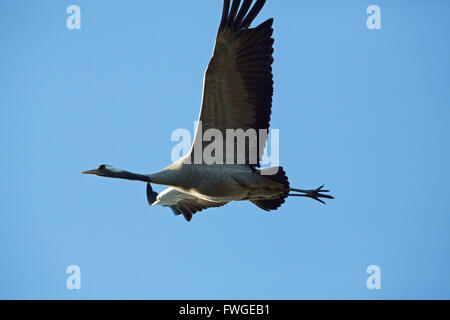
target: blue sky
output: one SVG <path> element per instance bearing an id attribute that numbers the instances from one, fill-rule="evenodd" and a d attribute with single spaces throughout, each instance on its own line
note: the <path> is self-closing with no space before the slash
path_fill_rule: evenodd
<path id="1" fill-rule="evenodd" d="M 211 55 L 222 8 L 221 1 L 72 1 L 5 1 L 0 1 L 0 138 L 1 166 L 0 195 L 0 298 L 51 298 L 248 299 L 393 299 L 450 298 L 449 165 L 449 34 L 449 1 L 268 1 L 256 22 L 274 17 L 275 54 L 274 71 L 275 88 L 271 127 L 280 129 L 280 159 L 294 187 L 313 188 L 325 183 L 337 198 L 325 206 L 306 198 L 289 199 L 279 211 L 268 214 L 249 203 L 237 203 L 200 213 L 189 223 L 162 207 L 148 207 L 145 196 L 145 184 L 80 175 L 80 171 L 105 163 L 141 173 L 156 172 L 170 163 L 172 130 L 180 128 L 192 129 L 199 112 L 203 74 Z M 70 264 L 81 267 L 81 290 L 67 290 L 65 270 Z M 366 289 L 366 268 L 373 264 L 381 267 L 381 290 Z M 81 7 L 81 30 L 66 29 L 67 7 L 73 3 Z M 380 5 L 382 30 L 368 30 L 366 8 L 372 4 Z"/>

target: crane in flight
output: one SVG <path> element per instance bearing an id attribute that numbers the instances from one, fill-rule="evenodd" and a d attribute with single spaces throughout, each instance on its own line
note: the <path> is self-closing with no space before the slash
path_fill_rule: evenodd
<path id="1" fill-rule="evenodd" d="M 271 116 L 273 85 L 272 67 L 273 59 L 273 19 L 269 19 L 254 28 L 249 27 L 267 0 L 257 0 L 252 7 L 253 0 L 234 0 L 232 0 L 224 0 L 223 10 L 213 54 L 206 71 L 204 78 L 203 96 L 199 120 L 193 144 L 189 153 L 159 172 L 152 174 L 140 174 L 134 173 L 103 164 L 95 169 L 81 172 L 106 177 L 147 182 L 147 199 L 150 206 L 159 205 L 170 207 L 176 215 L 182 214 L 188 222 L 192 219 L 193 214 L 204 209 L 222 206 L 232 201 L 249 201 L 265 211 L 277 210 L 290 196 L 307 197 L 325 203 L 322 199 L 334 199 L 322 186 L 316 189 L 306 190 L 291 188 L 285 172 L 282 167 L 260 169 L 260 161 L 266 145 L 267 135 L 256 134 L 240 144 L 235 138 L 231 145 L 222 143 L 220 148 L 214 152 L 214 162 L 206 161 L 202 153 L 209 146 L 203 142 L 204 134 L 212 129 L 226 137 L 228 130 L 255 133 L 268 130 Z M 158 195 L 152 188 L 151 183 L 169 186 Z"/>

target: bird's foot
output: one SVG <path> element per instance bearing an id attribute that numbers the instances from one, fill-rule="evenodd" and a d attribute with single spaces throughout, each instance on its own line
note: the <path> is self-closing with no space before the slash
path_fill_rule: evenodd
<path id="1" fill-rule="evenodd" d="M 322 200 L 322 198 L 329 199 L 334 199 L 334 197 L 330 195 L 323 193 L 328 193 L 329 191 L 330 190 L 325 190 L 323 189 L 324 185 L 323 185 L 318 188 L 312 190 L 308 190 L 294 189 L 292 188 L 288 190 L 302 193 L 303 194 L 288 194 L 291 196 L 297 196 L 308 197 L 315 200 L 325 204 L 325 201 Z"/>

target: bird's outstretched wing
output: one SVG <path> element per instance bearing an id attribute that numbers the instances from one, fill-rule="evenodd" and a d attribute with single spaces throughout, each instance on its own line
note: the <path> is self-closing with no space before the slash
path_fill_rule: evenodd
<path id="1" fill-rule="evenodd" d="M 215 207 L 220 207 L 228 203 L 226 202 L 222 202 L 220 203 L 204 200 L 189 194 L 181 192 L 171 187 L 168 188 L 158 194 L 152 190 L 151 185 L 147 183 L 147 198 L 150 205 L 159 205 L 169 207 L 171 208 L 174 214 L 178 215 L 182 214 L 188 222 L 192 219 L 193 214 L 200 211 L 204 209 Z"/>
<path id="2" fill-rule="evenodd" d="M 266 0 L 257 0 L 252 7 L 253 0 L 244 0 L 241 6 L 241 0 L 233 0 L 230 9 L 230 0 L 224 0 L 223 12 L 212 58 L 205 73 L 202 104 L 198 126 L 191 152 L 191 161 L 199 163 L 198 159 L 194 159 L 195 153 L 203 151 L 209 142 L 202 142 L 203 134 L 209 129 L 218 129 L 225 139 L 227 129 L 242 129 L 245 133 L 249 128 L 256 131 L 257 143 L 249 143 L 249 139 L 246 139 L 245 148 L 245 163 L 253 168 L 258 166 L 266 144 L 267 136 L 259 134 L 261 129 L 268 130 L 270 121 L 273 89 L 272 65 L 273 61 L 273 48 L 272 27 L 273 19 L 267 20 L 255 28 L 248 28 L 264 5 Z M 227 155 L 237 161 L 238 146 L 235 140 L 232 150 L 228 150 L 224 141 L 223 146 L 223 163 L 225 163 Z"/>

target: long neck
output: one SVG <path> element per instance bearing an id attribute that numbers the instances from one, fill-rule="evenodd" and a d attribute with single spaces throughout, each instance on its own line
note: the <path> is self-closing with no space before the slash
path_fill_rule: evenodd
<path id="1" fill-rule="evenodd" d="M 178 186 L 180 178 L 177 173 L 177 171 L 171 170 L 165 170 L 158 172 L 154 174 L 144 175 L 131 172 L 124 170 L 119 170 L 116 172 L 110 172 L 105 176 L 112 178 L 117 178 L 137 181 L 141 181 L 151 183 L 172 186 Z"/>
<path id="2" fill-rule="evenodd" d="M 119 170 L 116 172 L 107 172 L 109 173 L 105 176 L 112 178 L 117 178 L 130 180 L 147 182 L 151 182 L 149 176 L 135 173 L 123 170 Z"/>
<path id="3" fill-rule="evenodd" d="M 170 186 L 181 186 L 182 184 L 182 179 L 181 172 L 177 170 L 176 170 L 165 169 L 161 171 L 153 174 L 148 175 L 149 178 L 151 183 Z"/>

